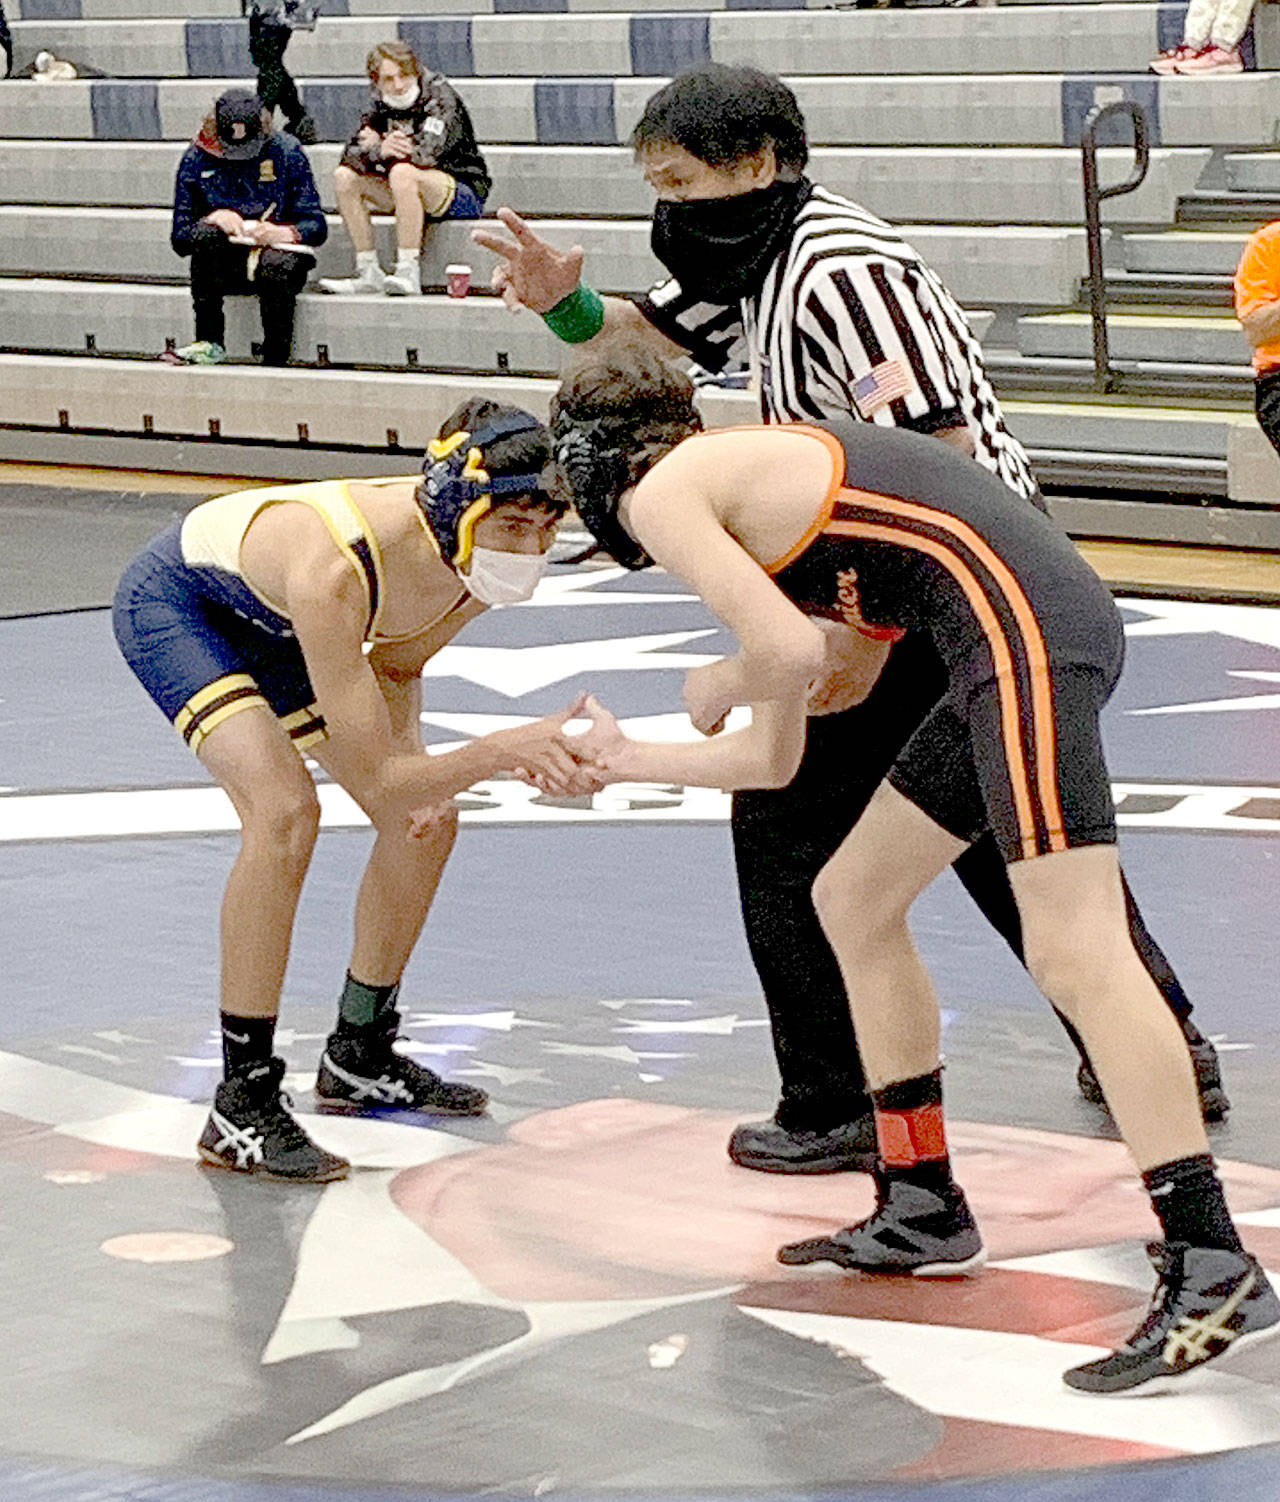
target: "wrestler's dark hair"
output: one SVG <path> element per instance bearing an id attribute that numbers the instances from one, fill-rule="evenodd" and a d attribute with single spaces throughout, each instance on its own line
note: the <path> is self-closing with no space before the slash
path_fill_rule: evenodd
<path id="1" fill-rule="evenodd" d="M 780 177 L 798 177 L 809 161 L 805 122 L 795 95 L 778 77 L 754 68 L 709 63 L 680 74 L 650 98 L 629 142 L 637 154 L 658 146 L 673 145 L 715 168 L 727 168 L 760 154 L 766 146 L 772 145 Z"/>
<path id="2" fill-rule="evenodd" d="M 694 388 L 686 372 L 640 343 L 613 343 L 600 353 L 584 354 L 564 371 L 560 387 L 551 401 L 550 423 L 554 433 L 585 422 L 602 426 L 620 455 L 622 490 L 634 485 L 669 451 L 703 426 L 693 403 Z"/>
<path id="3" fill-rule="evenodd" d="M 492 439 L 483 446 L 483 466 L 494 479 L 507 474 L 542 473 L 542 486 L 529 503 L 519 496 L 497 498 L 495 504 L 533 504 L 561 514 L 567 509 L 567 502 L 553 490 L 552 442 L 549 430 L 540 424 Z M 524 416 L 522 409 L 483 398 L 469 398 L 454 409 L 441 425 L 435 436 L 444 441 L 460 431 L 477 434 L 496 421 L 513 416 Z"/>

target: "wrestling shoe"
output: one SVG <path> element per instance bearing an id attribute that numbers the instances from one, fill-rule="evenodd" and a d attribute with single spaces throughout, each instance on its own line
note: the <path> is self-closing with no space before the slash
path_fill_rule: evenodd
<path id="1" fill-rule="evenodd" d="M 1194 1069 L 1203 1118 L 1209 1124 L 1223 1121 L 1231 1108 L 1223 1085 L 1218 1054 L 1211 1041 L 1201 1036 L 1187 1042 Z M 1081 1095 L 1093 1104 L 1106 1108 L 1106 1102 L 1097 1077 L 1087 1059 L 1082 1059 L 1077 1076 L 1077 1082 Z"/>
<path id="2" fill-rule="evenodd" d="M 959 1277 L 978 1270 L 987 1258 L 980 1235 L 962 1191 L 954 1186 L 944 1195 L 897 1178 L 886 1182 L 877 1175 L 877 1207 L 868 1219 L 826 1237 L 817 1237 L 783 1246 L 777 1253 L 778 1261 L 791 1266 L 828 1260 L 847 1270 L 876 1274 L 904 1274 L 922 1277 Z"/>
<path id="3" fill-rule="evenodd" d="M 1150 1244 L 1147 1250 L 1159 1278 L 1147 1316 L 1129 1339 L 1112 1354 L 1065 1371 L 1063 1380 L 1070 1388 L 1097 1395 L 1152 1394 L 1182 1387 L 1188 1374 L 1220 1357 L 1280 1333 L 1280 1303 L 1261 1265 L 1249 1254 L 1164 1242 Z"/>
<path id="4" fill-rule="evenodd" d="M 471 1085 L 445 1081 L 433 1071 L 396 1052 L 392 1046 L 398 1031 L 399 1014 L 392 1012 L 387 1027 L 376 1029 L 377 1037 L 368 1042 L 335 1032 L 329 1036 L 319 1067 L 315 1091 L 320 1111 L 354 1114 L 397 1110 L 468 1116 L 483 1114 L 488 1104 L 488 1093 Z"/>
<path id="5" fill-rule="evenodd" d="M 291 1115 L 289 1098 L 280 1088 L 285 1068 L 284 1060 L 274 1057 L 251 1076 L 229 1078 L 218 1085 L 210 1115 L 198 1143 L 198 1155 L 207 1164 L 280 1182 L 325 1183 L 346 1177 L 350 1167 L 348 1160 L 319 1148 Z"/>
<path id="6" fill-rule="evenodd" d="M 841 1172 L 873 1172 L 877 1162 L 877 1141 L 873 1114 L 869 1111 L 864 1115 L 824 1131 L 788 1130 L 775 1119 L 740 1124 L 732 1131 L 727 1152 L 733 1162 L 745 1168 L 763 1172 L 795 1174 L 821 1174 Z"/>

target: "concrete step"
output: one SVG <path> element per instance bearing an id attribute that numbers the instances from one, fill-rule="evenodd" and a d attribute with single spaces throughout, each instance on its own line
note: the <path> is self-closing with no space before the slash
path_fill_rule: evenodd
<path id="1" fill-rule="evenodd" d="M 1020 223 L 1078 228 L 1081 216 L 1079 152 L 1066 148 L 866 148 L 820 148 L 811 154 L 813 178 L 894 222 L 1004 226 L 1015 209 Z M 169 207 L 177 154 L 170 144 L 0 140 L 0 204 Z M 653 200 L 627 148 L 592 146 L 490 146 L 485 151 L 495 184 L 489 205 L 509 204 L 534 217 L 649 219 Z M 1211 157 L 1208 148 L 1156 148 L 1145 184 L 1123 200 L 1126 223 L 1165 225 L 1173 218 L 1180 197 L 1190 192 Z M 332 175 L 340 150 L 332 145 L 312 148 L 310 154 L 325 207 L 333 209 Z M 1100 153 L 1104 183 L 1121 177 L 1131 165 L 1131 152 L 1108 148 Z"/>
<path id="2" fill-rule="evenodd" d="M 1280 193 L 1249 193 L 1233 189 L 1196 189 L 1180 196 L 1176 216 L 1179 224 L 1247 226 L 1248 232 L 1280 216 Z"/>
<path id="3" fill-rule="evenodd" d="M 1129 306 L 1156 305 L 1205 310 L 1233 307 L 1232 278 L 1228 275 L 1199 275 L 1184 273 L 1154 273 L 1117 270 L 1106 273 L 1105 281 L 1109 307 L 1116 312 L 1124 312 Z M 1088 302 L 1088 278 L 1082 281 L 1080 303 Z"/>
<path id="4" fill-rule="evenodd" d="M 174 254 L 169 245 L 170 213 L 163 209 L 35 207 L 0 206 L 0 275 L 41 274 L 46 276 L 186 282 L 189 264 Z M 969 228 L 907 225 L 902 232 L 965 305 L 1061 306 L 1074 300 L 1084 261 L 1083 231 L 1066 228 L 1022 227 Z M 641 293 L 665 275 L 649 248 L 650 226 L 644 221 L 533 220 L 533 228 L 559 246 L 583 245 L 587 253 L 587 274 L 592 284 L 604 292 Z M 485 284 L 494 258 L 471 242 L 471 223 L 453 222 L 433 226 L 424 240 L 423 275 L 427 287 L 444 288 L 446 264 L 463 261 L 473 266 L 475 287 Z M 330 215 L 330 240 L 319 250 L 318 276 L 349 276 L 352 271 L 352 252 L 339 218 Z M 394 235 L 391 220 L 376 220 L 384 265 L 392 264 Z"/>
<path id="5" fill-rule="evenodd" d="M 675 16 L 639 13 L 555 14 L 474 14 L 445 16 L 323 17 L 313 33 L 296 35 L 289 50 L 291 72 L 309 77 L 340 77 L 394 26 L 450 77 L 518 77 L 664 75 L 710 59 L 733 64 L 767 62 L 772 70 L 788 75 L 899 74 L 907 57 L 918 73 L 1142 74 L 1165 38 L 1160 6 L 1121 4 L 1049 5 L 970 11 L 939 7 L 911 11 L 781 10 L 698 12 Z M 15 62 L 21 68 L 43 47 L 90 63 L 116 77 L 196 77 L 248 72 L 246 23 L 233 18 L 64 20 L 47 17 L 14 23 Z"/>
<path id="6" fill-rule="evenodd" d="M 1087 109 L 1118 94 L 1136 99 L 1147 109 L 1154 146 L 1227 145 L 1268 135 L 1280 107 L 1280 73 L 1197 80 L 1104 75 L 969 73 L 789 77 L 806 117 L 812 145 L 898 145 L 904 141 L 903 119 L 910 119 L 914 145 L 1075 146 Z M 48 139 L 187 141 L 197 132 L 218 92 L 237 80 L 234 68 L 224 77 L 126 78 L 60 84 L 56 91 L 31 81 L 11 81 L 0 94 L 0 136 Z M 623 74 L 602 78 L 454 76 L 481 139 L 496 143 L 625 145 L 648 99 L 665 81 L 664 77 Z M 322 141 L 346 141 L 368 98 L 368 81 L 352 73 L 355 55 L 347 55 L 343 72 L 331 77 L 298 75 L 299 88 Z"/>
<path id="7" fill-rule="evenodd" d="M 225 442 L 344 444 L 359 448 L 419 452 L 442 418 L 462 397 L 480 391 L 544 414 L 555 383 L 552 379 L 434 372 L 345 372 L 297 369 L 270 371 L 260 367 L 172 368 L 153 361 L 0 353 L 0 406 L 6 427 L 219 439 Z M 1012 430 L 1034 450 L 1185 464 L 1226 462 L 1235 434 L 1257 431 L 1251 412 L 1041 400 L 1007 402 L 1006 413 Z M 756 408 L 747 393 L 707 390 L 699 396 L 706 420 L 716 425 L 753 420 Z"/>
<path id="8" fill-rule="evenodd" d="M 1280 194 L 1280 150 L 1232 153 L 1225 158 L 1224 169 L 1228 190 L 1239 193 L 1263 193 Z"/>
<path id="9" fill-rule="evenodd" d="M 1244 367 L 1248 366 L 1249 347 L 1234 316 L 1174 316 L 1154 310 L 1150 312 L 1109 314 L 1107 324 L 1112 359 L 1127 361 L 1162 361 Z M 1019 352 L 1030 357 L 1090 357 L 1092 349 L 1092 327 L 1089 315 L 1080 311 L 1027 316 L 1017 322 Z"/>
<path id="10" fill-rule="evenodd" d="M 1232 277 L 1248 235 L 1240 230 L 1170 230 L 1154 232 L 1130 232 L 1118 237 L 1124 267 L 1134 274 Z"/>
<path id="11" fill-rule="evenodd" d="M 555 374 L 562 365 L 563 347 L 540 319 L 527 311 L 514 315 L 494 297 L 451 298 L 437 295 L 409 298 L 335 297 L 306 293 L 299 299 L 294 344 L 295 358 L 305 364 L 404 369 L 426 368 L 485 373 Z M 183 287 L 0 278 L 0 341 L 10 350 L 73 352 L 89 350 L 103 355 L 158 356 L 167 346 L 182 345 L 194 337 L 190 296 Z M 261 338 L 255 301 L 246 297 L 228 299 L 227 349 L 234 358 L 248 359 L 252 343 Z"/>

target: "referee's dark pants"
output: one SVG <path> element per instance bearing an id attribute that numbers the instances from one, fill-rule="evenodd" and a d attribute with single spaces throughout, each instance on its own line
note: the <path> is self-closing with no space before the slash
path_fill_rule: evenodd
<path id="1" fill-rule="evenodd" d="M 782 1087 L 776 1121 L 784 1130 L 822 1132 L 861 1117 L 870 1107 L 847 999 L 837 962 L 818 922 L 811 893 L 815 878 L 851 829 L 907 740 L 946 686 L 946 673 L 928 637 L 916 631 L 895 646 L 874 689 L 863 703 L 843 713 L 809 719 L 805 753 L 794 781 L 782 790 L 739 792 L 733 799 L 732 826 L 741 903 L 752 957 L 764 989 Z M 963 853 L 953 867 L 970 896 L 1021 960 L 1021 925 L 1007 872 L 994 840 L 983 838 Z M 1134 944 L 1171 1009 L 1183 1021 L 1192 1007 L 1165 956 L 1148 932 L 1125 883 L 1126 898 Z M 1080 1039 L 1063 1020 L 1079 1049 Z"/>
<path id="2" fill-rule="evenodd" d="M 297 297 L 306 281 L 311 261 L 307 256 L 265 247 L 259 252 L 254 278 L 248 276 L 249 257 L 254 253 L 249 247 L 235 245 L 215 226 L 203 224 L 196 227 L 191 263 L 191 282 L 196 338 L 225 346 L 224 298 L 228 295 L 252 295 L 258 298 L 263 331 L 263 364 L 275 366 L 286 365 L 290 355 Z"/>

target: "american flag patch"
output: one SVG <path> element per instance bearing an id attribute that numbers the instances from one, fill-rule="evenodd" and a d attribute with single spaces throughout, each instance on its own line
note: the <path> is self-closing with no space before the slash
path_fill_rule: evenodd
<path id="1" fill-rule="evenodd" d="M 899 361 L 886 361 L 877 365 L 854 383 L 853 389 L 856 405 L 863 418 L 869 418 L 877 411 L 893 401 L 908 396 L 912 389 L 912 383 L 907 371 Z"/>

